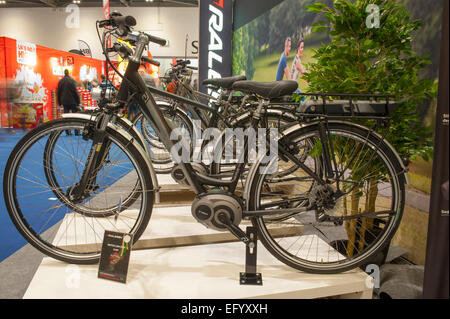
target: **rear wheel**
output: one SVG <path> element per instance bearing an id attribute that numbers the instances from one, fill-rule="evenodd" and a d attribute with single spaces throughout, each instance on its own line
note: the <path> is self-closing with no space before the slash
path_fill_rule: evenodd
<path id="1" fill-rule="evenodd" d="M 368 263 L 385 248 L 397 230 L 403 212 L 405 196 L 404 177 L 399 173 L 403 171 L 395 155 L 388 145 L 367 130 L 359 127 L 336 123 L 329 123 L 329 133 L 335 155 L 338 175 L 325 186 L 319 186 L 301 167 L 291 174 L 296 178 L 286 182 L 272 179 L 274 174 L 265 174 L 258 169 L 250 187 L 249 210 L 257 210 L 286 209 L 298 207 L 310 207 L 309 211 L 293 214 L 276 214 L 269 218 L 265 217 L 253 218 L 253 225 L 258 228 L 258 235 L 262 243 L 274 256 L 287 265 L 303 271 L 315 273 L 336 273 L 348 270 Z M 316 145 L 311 149 L 304 163 L 312 170 L 314 158 L 320 156 L 321 147 L 317 124 L 298 130 L 286 137 L 289 143 L 304 144 L 309 141 L 316 141 Z M 338 190 L 346 194 L 334 199 L 333 194 L 338 194 Z"/>
<path id="2" fill-rule="evenodd" d="M 221 154 L 220 160 L 214 160 L 209 165 L 211 173 L 218 176 L 231 179 L 235 170 L 243 148 L 242 141 L 237 141 L 236 137 L 232 134 L 228 135 L 223 133 L 221 141 L 216 144 L 213 154 Z M 279 134 L 289 127 L 296 124 L 292 116 L 288 114 L 283 110 L 271 109 L 263 117 L 260 124 L 261 128 L 276 129 Z M 298 169 L 298 165 L 280 158 L 279 163 L 280 170 L 278 170 L 276 174 L 271 177 L 274 179 L 285 179 Z M 315 141 L 307 141 L 301 145 L 300 144 L 292 145 L 285 145 L 285 147 L 295 146 L 298 155 L 302 163 L 306 158 Z M 251 126 L 252 117 L 249 115 L 247 118 L 241 119 L 237 126 L 245 129 Z M 248 174 L 250 167 L 254 163 L 257 156 L 250 159 L 241 177 L 243 185 Z M 313 170 L 318 174 L 322 173 L 319 160 L 315 158 Z M 281 218 L 281 216 L 272 217 L 265 218 Z M 227 159 L 232 156 L 231 160 Z"/>

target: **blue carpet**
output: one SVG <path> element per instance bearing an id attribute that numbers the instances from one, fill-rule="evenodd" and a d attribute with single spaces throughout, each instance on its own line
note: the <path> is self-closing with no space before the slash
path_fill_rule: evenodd
<path id="1" fill-rule="evenodd" d="M 58 209 L 54 204 L 55 199 L 47 185 L 42 184 L 38 181 L 46 181 L 41 157 L 44 152 L 46 142 L 34 144 L 32 148 L 22 160 L 18 176 L 23 178 L 16 179 L 16 193 L 22 212 L 34 230 L 41 234 L 64 218 L 65 214 L 72 211 L 68 208 Z M 15 227 L 10 218 L 5 206 L 3 195 L 3 185 L 0 192 L 0 262 L 11 255 L 27 243 Z M 55 154 L 60 154 L 55 161 L 58 172 L 64 172 L 63 179 L 58 180 L 59 185 L 62 189 L 71 186 L 77 173 L 82 172 L 82 167 L 75 168 L 72 158 L 64 153 L 62 146 L 68 141 L 75 139 L 79 141 L 78 137 L 62 135 L 58 141 L 62 144 L 56 147 Z M 8 129 L 0 129 L 0 177 L 3 184 L 3 176 L 7 160 L 14 147 L 27 131 Z M 122 162 L 119 158 L 120 165 L 106 166 L 97 174 L 101 176 L 100 187 L 93 194 L 99 193 L 122 177 L 133 168 L 130 162 Z M 77 158 L 81 164 L 86 161 L 90 142 L 77 148 L 71 148 Z M 113 157 L 117 157 L 117 146 L 112 145 L 110 151 Z M 102 172 L 107 172 L 105 177 Z"/>
<path id="2" fill-rule="evenodd" d="M 27 132 L 23 130 L 7 129 L 0 129 L 0 178 L 2 186 L 0 189 L 0 256 L 0 262 L 11 255 L 22 247 L 27 243 L 17 230 L 11 221 L 5 206 L 3 195 L 3 176 L 6 163 L 11 152 L 14 147 L 25 134 Z"/>

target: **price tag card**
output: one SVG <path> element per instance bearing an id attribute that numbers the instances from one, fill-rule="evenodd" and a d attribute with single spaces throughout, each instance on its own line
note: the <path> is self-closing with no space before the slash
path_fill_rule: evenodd
<path id="1" fill-rule="evenodd" d="M 122 233 L 110 231 L 105 231 L 100 260 L 98 277 L 101 278 L 123 283 L 126 283 L 130 254 L 133 241 L 133 237 L 132 234 Z"/>

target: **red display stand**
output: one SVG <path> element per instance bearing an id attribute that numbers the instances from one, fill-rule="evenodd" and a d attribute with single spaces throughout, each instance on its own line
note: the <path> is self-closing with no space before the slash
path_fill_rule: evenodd
<path id="1" fill-rule="evenodd" d="M 56 103 L 53 97 L 52 91 L 56 90 L 59 80 L 63 77 L 65 69 L 69 69 L 72 77 L 77 83 L 99 79 L 102 72 L 103 61 L 98 60 L 21 41 L 0 36 L 0 81 L 5 80 L 17 87 L 18 98 L 12 104 L 0 100 L 0 127 L 19 127 L 31 128 L 40 122 L 53 119 L 56 113 L 52 108 Z"/>

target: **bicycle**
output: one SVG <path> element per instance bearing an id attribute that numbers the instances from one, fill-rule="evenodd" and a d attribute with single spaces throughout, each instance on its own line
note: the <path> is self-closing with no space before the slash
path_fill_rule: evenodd
<path id="1" fill-rule="evenodd" d="M 364 264 L 386 246 L 398 227 L 404 208 L 406 173 L 403 163 L 384 137 L 366 127 L 338 119 L 306 109 L 297 117 L 311 120 L 292 125 L 275 138 L 280 160 L 297 169 L 279 179 L 271 164 L 279 163 L 279 158 L 273 158 L 267 163 L 263 153 L 251 167 L 242 189 L 238 189 L 238 182 L 247 164 L 244 151 L 244 161 L 237 163 L 231 179 L 216 178 L 195 170 L 191 163 L 181 161 L 178 166 L 183 178 L 197 195 L 192 205 L 192 215 L 203 225 L 219 231 L 229 231 L 247 245 L 251 240 L 239 226 L 248 220 L 257 230 L 258 237 L 271 254 L 287 265 L 299 270 L 318 273 L 335 273 L 345 271 Z M 152 178 L 152 165 L 141 145 L 128 134 L 110 122 L 112 115 L 107 112 L 93 121 L 62 119 L 51 121 L 28 133 L 13 150 L 6 166 L 4 178 L 4 190 L 6 207 L 16 227 L 32 245 L 49 256 L 70 263 L 97 263 L 100 255 L 102 231 L 110 227 L 122 232 L 132 232 L 136 242 L 147 226 L 151 215 L 155 194 L 158 190 Z M 88 152 L 76 157 L 76 163 L 84 165 L 78 169 L 67 172 L 63 192 L 70 190 L 72 204 L 77 202 L 88 208 L 101 203 L 107 205 L 108 201 L 102 201 L 103 192 L 109 192 L 117 210 L 110 215 L 92 210 L 90 216 L 74 212 L 64 203 L 48 206 L 48 195 L 41 195 L 54 192 L 53 188 L 29 194 L 26 190 L 49 187 L 47 182 L 26 165 L 42 165 L 36 159 L 42 158 L 48 136 L 67 129 L 91 127 L 91 135 L 85 140 Z M 171 150 L 177 141 L 170 140 L 171 129 L 154 101 L 151 89 L 147 88 L 137 72 L 145 46 L 152 42 L 164 45 L 165 40 L 141 32 L 125 73 L 116 101 L 107 104 L 107 109 L 113 113 L 126 103 L 130 88 L 135 94 L 143 114 L 156 130 L 166 148 Z M 290 81 L 261 84 L 242 80 L 233 84 L 234 89 L 258 97 L 258 105 L 252 116 L 252 127 L 257 128 L 264 110 L 273 99 L 292 94 L 298 85 Z M 125 35 L 136 22 L 133 17 L 116 16 L 97 23 L 97 29 L 108 25 Z M 134 188 L 134 203 L 122 211 L 122 191 L 130 189 L 131 184 Z M 39 217 L 26 204 L 26 195 L 33 197 L 44 206 Z M 175 101 L 194 103 L 181 97 L 169 96 Z M 318 160 L 324 165 L 319 171 L 314 163 Z M 105 180 L 109 173 L 113 178 L 113 183 Z M 77 239 L 76 234 L 84 234 L 83 238 Z M 104 182 L 100 188 L 94 187 L 100 182 Z"/>

